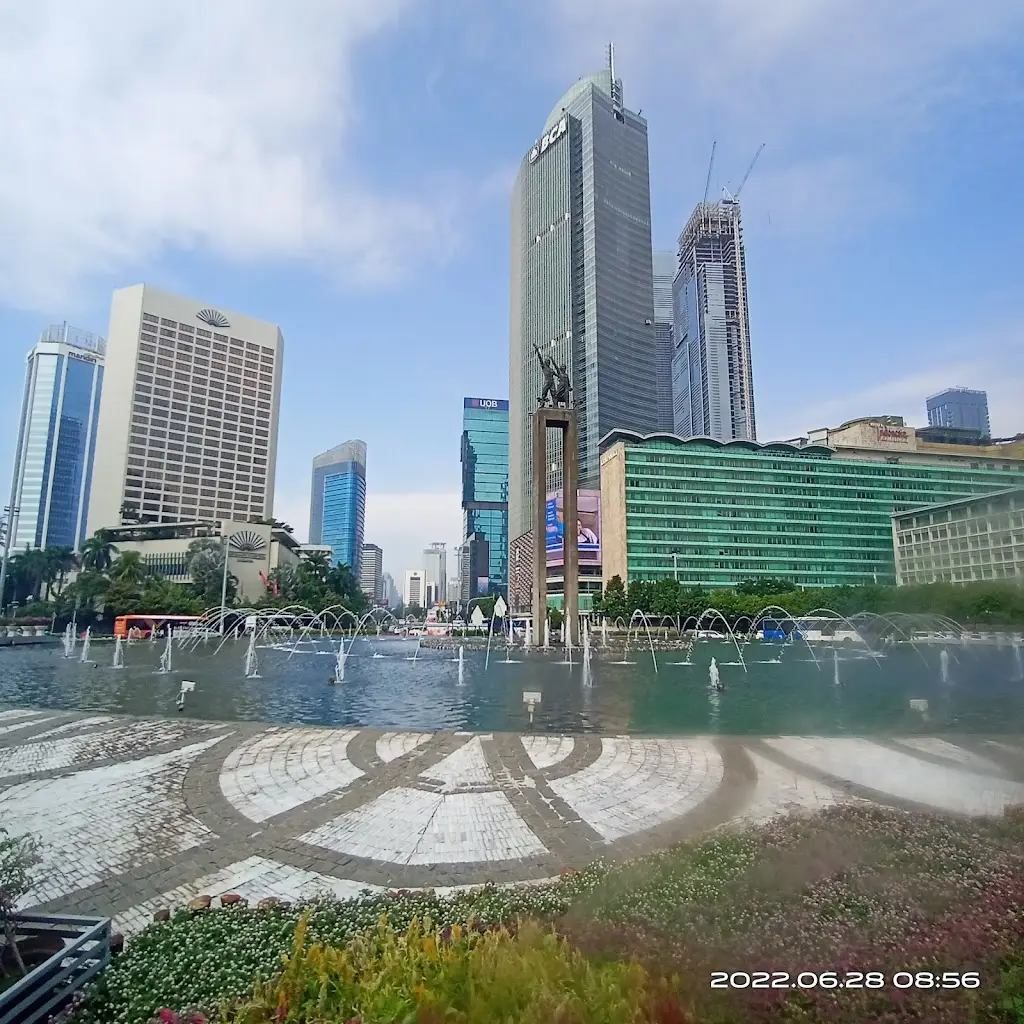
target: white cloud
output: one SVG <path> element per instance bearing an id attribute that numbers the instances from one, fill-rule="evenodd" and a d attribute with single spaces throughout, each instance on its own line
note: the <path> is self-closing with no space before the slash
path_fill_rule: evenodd
<path id="1" fill-rule="evenodd" d="M 423 568 L 423 550 L 432 542 L 441 541 L 448 544 L 448 571 L 451 576 L 456 569 L 454 549 L 461 541 L 462 515 L 459 492 L 409 493 L 379 493 L 370 491 L 367 496 L 364 535 L 366 543 L 375 543 L 383 549 L 384 570 L 391 573 L 401 588 L 406 569 Z M 282 492 L 275 496 L 275 516 L 295 527 L 295 536 L 304 542 L 308 537 L 309 496 Z"/>
<path id="2" fill-rule="evenodd" d="M 840 390 L 812 404 L 801 407 L 789 401 L 785 409 L 768 411 L 758 422 L 758 436 L 763 440 L 804 436 L 808 430 L 826 426 L 834 427 L 849 419 L 869 415 L 901 415 L 912 425 L 925 424 L 925 398 L 948 387 L 962 386 L 987 391 L 993 436 L 1011 436 L 1024 430 L 1024 406 L 1020 400 L 1024 390 L 1024 323 L 1014 323 L 946 344 L 894 346 L 888 368 L 892 376 L 884 382 L 845 392 Z M 921 369 L 921 351 L 927 354 L 927 369 Z M 842 382 L 839 378 L 829 377 L 840 387 Z"/>
<path id="3" fill-rule="evenodd" d="M 408 0 L 303 0 L 289 5 L 266 0 L 222 0 L 213 4 L 189 0 L 96 0 L 87 4 L 0 0 L 0 230 L 0 301 L 25 308 L 61 305 L 87 277 L 154 260 L 166 246 L 203 248 L 234 259 L 320 257 L 351 277 L 373 280 L 389 276 L 427 247 L 443 252 L 452 229 L 446 211 L 411 198 L 378 195 L 345 166 L 345 148 L 358 112 L 352 73 L 352 55 L 361 42 L 395 22 Z"/>

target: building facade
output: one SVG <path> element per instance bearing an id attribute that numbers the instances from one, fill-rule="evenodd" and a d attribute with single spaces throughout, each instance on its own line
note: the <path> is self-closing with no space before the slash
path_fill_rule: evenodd
<path id="1" fill-rule="evenodd" d="M 679 239 L 678 270 L 674 282 L 674 348 L 672 371 L 674 434 L 685 437 L 707 436 L 723 441 L 735 439 L 756 440 L 756 434 L 745 259 L 739 203 L 729 197 L 717 202 L 702 202 L 696 208 Z"/>
<path id="2" fill-rule="evenodd" d="M 313 459 L 309 537 L 311 543 L 329 544 L 333 550 L 335 564 L 347 564 L 357 579 L 361 579 L 361 561 L 364 537 L 366 488 L 366 468 L 367 446 L 362 440 L 352 440 L 339 445 Z"/>
<path id="3" fill-rule="evenodd" d="M 619 430 L 606 437 L 601 484 L 603 582 L 618 574 L 624 581 L 674 578 L 687 587 L 729 587 L 756 578 L 783 578 L 803 588 L 895 583 L 891 514 L 1024 484 L 1024 461 L 1005 468 L 974 465 L 969 461 L 920 464 L 839 457 L 835 450 L 822 445 L 797 446 L 787 442 L 761 445 L 745 441 L 720 442 L 704 438 L 684 439 L 669 435 L 642 436 Z"/>
<path id="4" fill-rule="evenodd" d="M 926 399 L 926 407 L 928 422 L 930 426 L 961 428 L 981 431 L 984 437 L 991 437 L 987 392 L 958 387 L 947 389 Z"/>
<path id="5" fill-rule="evenodd" d="M 464 398 L 461 452 L 463 528 L 463 546 L 468 548 L 464 559 L 460 557 L 461 594 L 464 601 L 489 594 L 507 595 L 508 561 L 509 457 L 509 401 L 501 399 Z"/>
<path id="6" fill-rule="evenodd" d="M 199 520 L 247 521 L 272 517 L 283 346 L 282 330 L 276 325 L 142 285 L 117 290 L 113 294 L 87 531 L 120 526 L 125 507 L 146 522 L 170 523 Z"/>
<path id="7" fill-rule="evenodd" d="M 943 582 L 957 583 L 1006 581 L 1024 585 L 1024 485 L 974 497 L 961 499 L 894 514 L 892 519 L 897 585 Z"/>
<path id="8" fill-rule="evenodd" d="M 103 383 L 105 344 L 102 338 L 65 324 L 49 326 L 28 354 L 10 502 L 11 549 L 18 550 L 59 546 L 79 549 L 85 541 Z"/>
<path id="9" fill-rule="evenodd" d="M 511 208 L 509 455 L 509 547 L 533 529 L 531 424 L 544 379 L 537 351 L 568 367 L 579 420 L 579 470 L 581 487 L 598 485 L 600 437 L 617 426 L 648 432 L 658 429 L 657 360 L 654 329 L 650 195 L 647 122 L 624 106 L 622 84 L 615 74 L 612 52 L 607 69 L 579 80 L 556 103 L 543 128 L 541 137 L 524 156 L 514 184 Z M 548 444 L 547 490 L 561 486 L 561 439 L 553 433 Z"/>
<path id="10" fill-rule="evenodd" d="M 380 604 L 384 599 L 383 587 L 382 550 L 378 545 L 366 543 L 362 544 L 360 582 L 362 592 L 373 604 Z"/>
<path id="11" fill-rule="evenodd" d="M 447 587 L 447 548 L 444 542 L 433 542 L 423 553 L 423 564 L 425 579 L 430 590 L 430 595 L 434 604 L 444 600 Z"/>
<path id="12" fill-rule="evenodd" d="M 402 596 L 398 589 L 393 576 L 386 572 L 382 574 L 382 600 L 385 605 L 389 607 L 396 607 L 402 603 Z"/>
<path id="13" fill-rule="evenodd" d="M 407 608 L 412 606 L 424 608 L 428 599 L 427 588 L 427 581 L 423 570 L 407 570 L 405 574 L 405 583 L 403 597 L 404 604 Z"/>
<path id="14" fill-rule="evenodd" d="M 678 265 L 676 253 L 669 251 L 654 251 L 652 256 L 653 280 L 653 325 L 657 356 L 657 380 L 659 431 L 674 432 L 673 374 L 672 367 L 675 334 L 673 284 Z"/>

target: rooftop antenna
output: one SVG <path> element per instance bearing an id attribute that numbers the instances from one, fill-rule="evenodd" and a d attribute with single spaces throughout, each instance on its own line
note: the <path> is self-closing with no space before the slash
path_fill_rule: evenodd
<path id="1" fill-rule="evenodd" d="M 610 75 L 611 95 L 615 107 L 621 104 L 621 98 L 619 94 L 615 72 L 614 49 L 614 42 L 609 42 L 607 49 L 608 66 Z"/>
<path id="2" fill-rule="evenodd" d="M 717 140 L 714 139 L 712 147 L 709 163 L 704 194 L 703 203 L 707 202 L 708 195 L 714 162 L 715 152 L 717 144 Z"/>

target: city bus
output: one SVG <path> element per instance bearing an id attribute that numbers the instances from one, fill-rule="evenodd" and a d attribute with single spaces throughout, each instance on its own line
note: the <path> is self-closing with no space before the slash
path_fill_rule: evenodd
<path id="1" fill-rule="evenodd" d="M 201 617 L 194 615 L 161 615 L 139 614 L 116 617 L 114 625 L 114 635 L 127 639 L 129 636 L 141 638 L 147 637 L 154 632 L 159 632 L 168 627 L 186 626 L 200 621 Z"/>

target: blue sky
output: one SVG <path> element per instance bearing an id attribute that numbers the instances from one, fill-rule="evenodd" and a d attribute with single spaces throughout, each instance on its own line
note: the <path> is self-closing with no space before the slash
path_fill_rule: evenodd
<path id="1" fill-rule="evenodd" d="M 62 320 L 105 334 L 111 289 L 143 281 L 282 324 L 286 346 L 275 512 L 306 535 L 311 458 L 343 440 L 361 436 L 369 445 L 367 540 L 382 544 L 386 569 L 399 577 L 431 540 L 457 541 L 461 399 L 507 396 L 509 191 L 516 169 L 559 96 L 577 77 L 603 66 L 605 42 L 613 38 L 627 105 L 649 118 L 654 246 L 670 249 L 703 188 L 712 140 L 719 143 L 711 189 L 737 182 L 761 141 L 767 145 L 743 193 L 758 430 L 761 440 L 792 436 L 860 414 L 895 413 L 923 422 L 925 395 L 951 384 L 988 389 L 995 432 L 1024 431 L 1024 191 L 1024 6 L 1018 0 L 869 2 L 865 0 L 581 0 L 220 0 L 71 5 L 0 0 L 0 358 L 9 371 L 0 378 L 0 482 L 9 480 L 24 353 L 45 324 Z"/>

